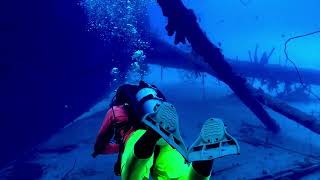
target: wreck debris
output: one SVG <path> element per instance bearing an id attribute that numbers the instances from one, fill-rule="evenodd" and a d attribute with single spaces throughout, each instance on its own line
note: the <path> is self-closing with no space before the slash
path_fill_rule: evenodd
<path id="1" fill-rule="evenodd" d="M 250 108 L 255 114 L 264 124 L 268 129 L 274 132 L 279 132 L 280 128 L 276 121 L 270 117 L 270 116 L 262 106 L 252 94 L 247 83 L 245 79 L 235 74 L 232 69 L 230 65 L 225 61 L 224 57 L 219 48 L 212 44 L 201 29 L 196 20 L 196 18 L 192 10 L 188 9 L 184 6 L 180 0 L 157 0 L 157 1 L 161 8 L 164 16 L 168 17 L 168 23 L 166 27 L 169 36 L 175 35 L 175 44 L 181 43 L 185 44 L 187 40 L 191 45 L 193 50 L 198 54 L 203 57 L 204 61 L 213 69 L 215 73 L 217 78 L 225 82 L 235 93 L 243 102 L 246 106 Z"/>
<path id="2" fill-rule="evenodd" d="M 258 49 L 258 45 L 257 43 L 255 50 L 254 63 L 258 63 L 257 51 Z"/>
<path id="3" fill-rule="evenodd" d="M 262 58 L 258 58 L 258 52 L 257 52 L 259 47 L 258 44 L 257 44 L 255 48 L 254 57 L 254 59 L 252 59 L 251 51 L 249 50 L 248 52 L 250 60 L 250 62 L 252 62 L 263 65 L 269 64 L 269 60 L 273 53 L 275 49 L 276 48 L 272 48 L 272 49 L 269 53 L 268 55 L 266 51 L 264 52 L 263 53 L 261 57 Z"/>
<path id="4" fill-rule="evenodd" d="M 164 64 L 169 67 L 192 70 L 197 69 L 197 71 L 207 72 L 209 75 L 216 76 L 215 71 L 211 68 L 204 62 L 195 57 L 191 58 L 187 53 L 183 52 L 176 48 L 162 41 L 155 39 L 154 38 L 152 44 L 160 48 L 153 52 L 149 59 L 148 63 L 155 64 Z M 295 70 L 293 68 L 285 67 L 277 65 L 268 65 L 262 66 L 258 64 L 250 63 L 246 61 L 241 61 L 237 62 L 232 60 L 228 60 L 235 71 L 236 72 L 243 75 L 248 77 L 252 77 L 270 79 L 274 79 L 278 78 L 280 81 L 284 81 L 289 82 L 285 84 L 287 91 L 292 93 L 292 88 L 289 83 L 297 82 L 297 79 L 292 76 L 295 74 Z M 302 122 L 301 119 L 307 119 L 306 123 L 302 126 L 309 128 L 314 132 L 319 132 L 320 128 L 316 127 L 311 127 L 310 120 L 317 122 L 317 118 L 310 116 L 314 118 L 309 119 L 310 115 L 299 110 L 289 105 L 284 102 L 265 93 L 260 90 L 259 94 L 253 93 L 259 101 L 260 99 L 262 104 L 269 105 L 271 109 L 285 116 L 290 119 L 294 119 L 298 123 Z M 311 84 L 320 84 L 320 78 L 316 78 L 320 76 L 320 71 L 309 69 L 301 69 L 301 73 L 302 71 L 305 76 L 304 81 Z M 164 58 L 160 58 L 160 54 L 164 54 L 167 56 Z M 276 106 L 275 104 L 283 104 L 283 106 Z M 296 114 L 291 114 L 295 111 L 300 112 Z M 278 102 L 273 105 L 269 102 Z M 252 88 L 252 91 L 259 91 L 256 89 Z M 267 102 L 263 99 L 267 99 L 269 103 L 265 104 Z M 170 59 L 175 59 L 175 62 L 174 62 Z M 288 111 L 287 107 L 292 111 Z M 164 59 L 169 59 L 165 62 Z M 281 113 L 286 112 L 285 115 Z M 294 116 L 298 115 L 298 117 Z M 285 108 L 282 110 L 280 109 Z"/>
<path id="5" fill-rule="evenodd" d="M 268 56 L 266 52 L 264 52 L 261 58 L 259 63 L 263 65 L 270 63 L 269 62 L 269 60 L 275 49 L 274 47 L 269 54 Z"/>
<path id="6" fill-rule="evenodd" d="M 201 77 L 202 87 L 202 97 L 205 101 L 206 97 L 206 93 L 205 88 L 206 90 L 205 85 L 205 80 L 206 74 L 205 73 L 201 73 Z"/>
<path id="7" fill-rule="evenodd" d="M 315 118 L 265 93 L 261 90 L 257 90 L 249 86 L 243 78 L 235 74 L 229 64 L 225 60 L 219 48 L 215 47 L 207 38 L 200 28 L 191 10 L 185 8 L 180 0 L 158 0 L 158 2 L 161 7 L 164 16 L 168 17 L 168 25 L 165 27 L 171 37 L 176 31 L 175 40 L 175 44 L 184 43 L 188 40 L 192 46 L 193 50 L 203 57 L 204 63 L 198 59 L 193 59 L 196 63 L 197 67 L 225 82 L 245 104 L 249 107 L 268 129 L 274 132 L 279 131 L 279 127 L 275 121 L 271 118 L 263 108 L 262 104 L 269 107 L 275 111 L 300 124 L 314 132 L 320 134 L 320 122 Z M 175 59 L 183 56 L 183 52 L 177 52 Z M 318 81 L 314 77 L 319 77 L 311 75 L 312 81 Z M 262 71 L 257 65 L 254 69 L 257 71 Z M 317 74 L 317 71 L 307 71 L 311 74 Z M 277 77 L 281 77 L 278 73 Z M 240 61 L 235 63 L 240 64 Z M 176 68 L 181 68 L 181 63 L 180 66 Z M 242 62 L 245 64 L 249 62 Z M 246 64 L 244 69 L 247 67 Z"/>
<path id="8" fill-rule="evenodd" d="M 291 168 L 277 172 L 273 174 L 264 175 L 261 177 L 255 178 L 251 180 L 272 180 L 291 179 L 296 179 L 304 177 L 306 175 L 320 170 L 320 164 L 318 163 L 313 163 L 309 164 L 305 163 L 307 164 L 302 164 L 302 165 Z"/>
<path id="9" fill-rule="evenodd" d="M 161 82 L 163 80 L 163 76 L 164 66 L 161 66 L 160 73 Z"/>
<path id="10" fill-rule="evenodd" d="M 236 61 L 232 59 L 228 59 L 228 61 L 232 67 L 235 72 L 242 75 L 243 76 L 253 78 L 265 79 L 270 80 L 277 80 L 282 82 L 295 83 L 299 83 L 299 79 L 296 78 L 296 71 L 294 68 L 288 67 L 283 66 L 275 64 L 269 64 L 263 65 L 259 64 L 251 63 L 245 60 L 240 61 L 236 62 Z M 320 85 L 320 72 L 319 70 L 303 68 L 300 68 L 300 72 L 304 75 L 304 81 L 305 85 L 312 84 Z"/>
<path id="11" fill-rule="evenodd" d="M 205 72 L 213 76 L 217 76 L 216 75 L 215 71 L 211 68 L 204 62 L 195 57 L 191 58 L 187 53 L 183 52 L 176 48 L 162 41 L 155 39 L 154 38 L 152 44 L 160 48 L 153 52 L 150 56 L 148 63 L 155 64 L 164 64 L 167 66 L 175 68 L 194 70 Z M 277 65 L 271 65 L 271 64 L 262 66 L 258 64 L 251 63 L 246 61 L 238 61 L 238 62 L 229 59 L 228 61 L 231 65 L 234 71 L 244 76 L 251 77 L 269 79 L 274 79 L 278 78 L 280 82 L 281 81 L 287 82 L 285 84 L 285 88 L 288 92 L 292 92 L 293 90 L 290 84 L 299 81 L 292 75 L 296 73 L 293 68 L 285 67 Z M 309 69 L 301 69 L 304 75 L 304 79 L 306 83 L 315 84 L 320 84 L 320 78 L 316 78 L 320 76 L 320 71 Z M 277 108 L 286 108 L 287 105 L 292 111 L 299 110 L 292 107 L 284 102 L 265 93 L 262 93 L 260 89 L 259 98 L 263 103 L 265 103 L 263 99 L 264 94 L 269 99 L 268 102 L 273 102 L 277 101 L 279 105 L 280 104 L 286 104 L 286 106 L 282 106 Z M 299 119 L 304 118 L 309 119 L 309 114 L 299 111 L 299 117 L 292 117 L 293 115 L 284 115 L 288 118 Z M 160 54 L 164 54 L 165 52 L 166 58 L 160 58 Z M 313 132 L 319 132 L 318 128 L 314 128 Z M 276 110 L 276 112 L 281 113 L 283 110 Z M 171 59 L 175 59 L 176 62 L 173 63 Z M 168 61 L 164 61 L 163 59 L 169 59 Z M 312 120 L 317 120 L 313 116 Z M 252 91 L 258 91 L 253 88 Z M 301 122 L 298 119 L 297 123 Z M 288 111 L 284 109 L 283 112 Z"/>
<path id="12" fill-rule="evenodd" d="M 252 54 L 251 56 L 251 51 L 249 50 L 248 52 L 250 63 L 253 63 Z"/>
<path id="13" fill-rule="evenodd" d="M 243 0 L 240 0 L 241 4 L 245 6 L 249 6 L 247 5 L 250 4 L 251 0 L 245 0 L 247 1 Z"/>
<path id="14" fill-rule="evenodd" d="M 267 106 L 276 112 L 277 112 L 298 123 L 314 132 L 318 134 L 320 134 L 320 121 L 319 121 L 313 116 L 307 114 L 301 111 L 300 110 L 289 105 L 284 102 L 277 99 L 265 93 L 260 89 L 258 90 L 251 90 L 254 92 L 254 96 L 259 100 L 259 102 Z"/>

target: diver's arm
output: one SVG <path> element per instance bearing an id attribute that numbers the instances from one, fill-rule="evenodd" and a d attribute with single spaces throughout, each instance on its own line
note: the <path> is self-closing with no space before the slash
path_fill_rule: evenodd
<path id="1" fill-rule="evenodd" d="M 113 113 L 111 108 L 107 113 L 106 117 L 105 117 L 101 127 L 98 133 L 94 147 L 94 150 L 93 157 L 97 156 L 99 154 L 110 154 L 117 153 L 119 149 L 117 144 L 110 143 L 110 141 L 114 134 L 113 120 L 114 118 Z"/>

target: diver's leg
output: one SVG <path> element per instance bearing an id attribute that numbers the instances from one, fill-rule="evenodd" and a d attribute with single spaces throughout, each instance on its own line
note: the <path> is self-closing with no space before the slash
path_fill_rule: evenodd
<path id="1" fill-rule="evenodd" d="M 210 179 L 211 173 L 213 166 L 213 160 L 208 160 L 206 161 L 196 161 L 192 162 L 191 169 L 189 175 L 189 180 L 206 180 Z"/>
<path id="2" fill-rule="evenodd" d="M 136 130 L 130 137 L 126 143 L 124 152 L 122 156 L 121 169 L 121 179 L 124 180 L 138 179 L 140 180 L 149 179 L 150 171 L 153 164 L 153 152 L 156 143 L 160 136 L 153 132 L 149 130 L 145 131 L 146 130 Z"/>
<path id="3" fill-rule="evenodd" d="M 161 136 L 151 129 L 148 129 L 144 135 L 139 139 L 135 145 L 134 149 L 134 153 L 138 158 L 143 159 L 150 158 L 152 155 L 154 151 L 155 146 L 157 142 L 161 137 Z"/>

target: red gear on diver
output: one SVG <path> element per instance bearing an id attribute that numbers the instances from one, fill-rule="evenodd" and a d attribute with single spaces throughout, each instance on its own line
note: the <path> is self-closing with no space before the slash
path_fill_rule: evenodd
<path id="1" fill-rule="evenodd" d="M 102 143 L 107 140 L 110 141 L 110 139 L 106 139 L 105 137 L 112 137 L 112 134 L 109 134 L 114 132 L 110 129 L 112 129 L 118 124 L 120 124 L 128 122 L 128 114 L 126 110 L 125 109 L 124 105 L 119 105 L 121 106 L 113 106 L 113 108 L 110 108 L 107 113 L 104 119 L 97 136 L 96 140 L 96 144 L 98 144 L 98 142 L 102 142 Z M 102 154 L 114 154 L 119 152 L 119 144 L 117 144 L 109 142 L 105 142 L 105 145 L 97 152 L 95 153 Z M 124 145 L 125 143 L 134 131 L 133 127 L 132 127 L 126 132 L 125 133 L 122 129 L 119 134 L 123 137 L 124 141 Z"/>

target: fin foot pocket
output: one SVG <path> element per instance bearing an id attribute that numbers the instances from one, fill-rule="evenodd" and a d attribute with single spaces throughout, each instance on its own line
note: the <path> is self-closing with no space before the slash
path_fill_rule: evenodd
<path id="1" fill-rule="evenodd" d="M 187 158 L 187 149 L 182 138 L 180 134 L 179 127 L 179 120 L 178 115 L 174 106 L 171 104 L 167 102 L 163 102 L 155 107 L 155 112 L 147 114 L 143 117 L 142 122 L 155 131 L 169 144 L 179 152 L 186 160 Z"/>
<path id="2" fill-rule="evenodd" d="M 214 118 L 209 118 L 204 124 L 201 130 L 200 135 L 192 145 L 189 149 L 188 153 L 188 157 L 189 161 L 197 161 L 217 159 L 218 158 L 229 155 L 240 154 L 240 148 L 238 143 L 235 138 L 229 135 L 222 120 Z"/>

